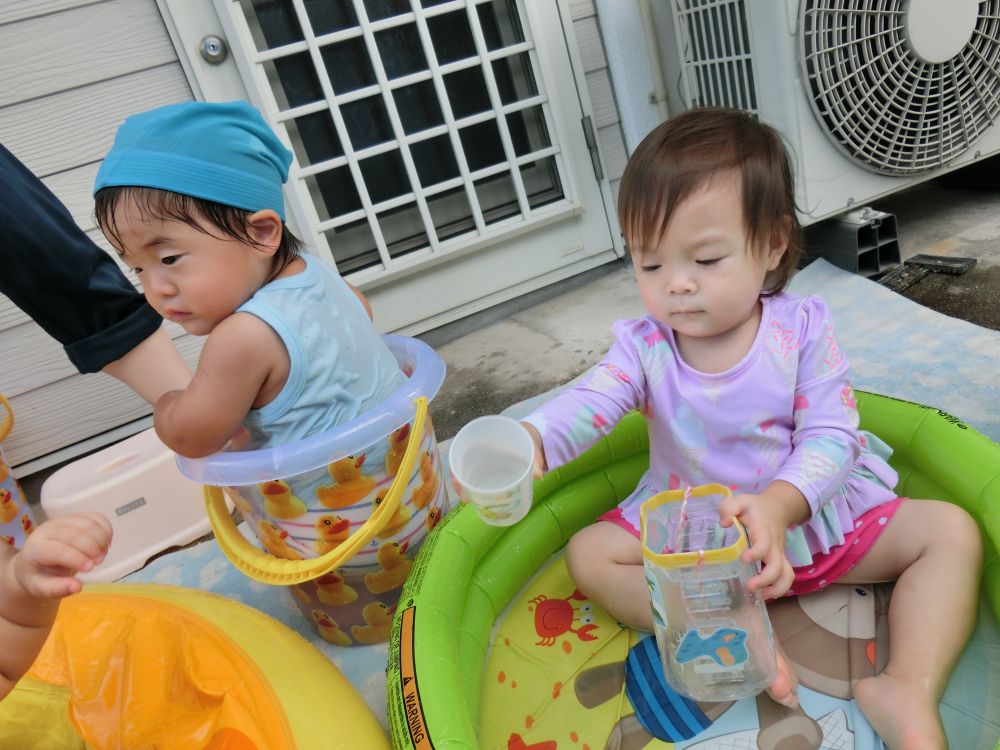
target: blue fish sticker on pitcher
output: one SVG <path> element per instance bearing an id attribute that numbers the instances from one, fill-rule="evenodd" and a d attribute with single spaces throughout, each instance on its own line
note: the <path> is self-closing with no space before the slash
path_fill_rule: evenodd
<path id="1" fill-rule="evenodd" d="M 719 666 L 732 667 L 745 663 L 749 655 L 746 647 L 747 631 L 742 629 L 727 627 L 720 627 L 704 638 L 696 629 L 688 630 L 683 637 L 677 649 L 675 657 L 678 663 L 684 663 L 703 656 L 712 658 Z"/>

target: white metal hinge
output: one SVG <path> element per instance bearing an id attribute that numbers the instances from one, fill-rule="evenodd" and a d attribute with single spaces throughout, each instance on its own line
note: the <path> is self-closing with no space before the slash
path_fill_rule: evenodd
<path id="1" fill-rule="evenodd" d="M 600 159 L 596 136 L 590 116 L 584 116 L 581 120 L 586 144 L 590 154 L 595 177 L 600 182 L 604 177 Z"/>

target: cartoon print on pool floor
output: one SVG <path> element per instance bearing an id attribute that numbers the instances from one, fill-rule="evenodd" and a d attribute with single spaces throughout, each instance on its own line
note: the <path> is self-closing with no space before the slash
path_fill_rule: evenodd
<path id="1" fill-rule="evenodd" d="M 592 632 L 597 628 L 590 613 L 593 608 L 584 594 L 575 588 L 570 596 L 563 598 L 549 598 L 546 594 L 541 594 L 529 600 L 533 607 L 529 606 L 528 611 L 534 611 L 534 624 L 535 630 L 540 639 L 536 644 L 542 646 L 554 646 L 560 636 L 568 633 L 575 634 L 580 641 L 590 641 L 597 640 L 598 636 Z M 562 648 L 567 654 L 573 648 L 568 640 L 563 642 Z M 579 622 L 581 627 L 573 628 L 574 622 Z M 573 601 L 587 603 L 574 606 Z"/>
<path id="2" fill-rule="evenodd" d="M 874 644 L 887 644 L 887 613 L 891 585 L 865 586 L 833 585 L 823 592 L 771 602 L 768 608 L 776 634 L 804 686 L 820 694 L 849 701 L 858 680 L 883 670 L 889 651 Z M 674 692 L 664 681 L 654 637 L 648 635 L 631 648 L 625 662 L 613 662 L 580 671 L 572 686 L 581 705 L 592 709 L 625 693 L 634 712 L 621 717 L 613 727 L 604 746 L 605 750 L 640 750 L 656 739 L 677 743 L 696 738 L 726 712 L 734 703 L 694 702 Z M 822 746 L 852 747 L 854 734 L 843 707 L 835 708 L 815 721 L 800 708 L 790 709 L 775 702 L 764 692 L 756 698 L 758 727 L 694 742 L 683 746 L 692 750 L 716 746 L 720 737 L 761 750 L 816 750 Z M 646 704 L 643 695 L 655 695 L 655 706 Z"/>

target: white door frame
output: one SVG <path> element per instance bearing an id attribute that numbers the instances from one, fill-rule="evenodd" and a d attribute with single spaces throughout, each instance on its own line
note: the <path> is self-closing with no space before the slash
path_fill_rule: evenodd
<path id="1" fill-rule="evenodd" d="M 531 0 L 520 4 L 522 19 L 534 40 L 533 48 L 543 103 L 555 147 L 553 157 L 558 160 L 564 200 L 526 212 L 528 220 L 518 217 L 485 226 L 478 220 L 478 237 L 447 240 L 395 259 L 388 266 L 346 274 L 346 278 L 363 289 L 372 302 L 380 329 L 414 333 L 448 322 L 609 261 L 624 254 L 607 179 L 595 177 L 592 165 L 596 148 L 585 132 L 584 118 L 588 117 L 589 103 L 575 46 L 566 42 L 573 35 L 565 0 Z M 262 109 L 283 138 L 287 136 L 273 119 L 278 107 L 262 79 L 260 68 L 248 59 L 257 50 L 227 11 L 235 0 L 214 0 L 220 12 L 204 0 L 157 0 L 196 96 L 206 100 L 248 99 Z M 320 220 L 303 180 L 290 178 L 286 195 L 291 227 L 332 264 L 334 259 L 322 234 L 315 229 Z M 209 34 L 236 41 L 222 64 L 208 64 L 197 51 L 202 39 Z M 525 197 L 520 191 L 519 204 L 525 209 Z"/>

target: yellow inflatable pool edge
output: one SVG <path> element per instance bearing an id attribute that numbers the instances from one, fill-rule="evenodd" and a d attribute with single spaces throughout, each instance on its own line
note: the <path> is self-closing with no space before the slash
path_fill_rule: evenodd
<path id="1" fill-rule="evenodd" d="M 445 517 L 420 552 L 405 586 L 393 626 L 387 684 L 387 701 L 393 745 L 398 750 L 471 750 L 478 747 L 482 672 L 494 625 L 516 593 L 548 557 L 562 547 L 575 531 L 628 495 L 649 462 L 645 419 L 634 413 L 626 416 L 611 434 L 577 459 L 535 483 L 535 505 L 525 520 L 509 528 L 488 527 L 477 520 L 474 510 L 461 506 Z M 857 393 L 862 427 L 878 435 L 895 449 L 891 463 L 901 474 L 897 492 L 905 496 L 943 498 L 964 507 L 979 523 L 986 541 L 983 587 L 997 620 L 1000 614 L 1000 447 L 956 418 L 935 408 L 874 394 Z"/>
<path id="2" fill-rule="evenodd" d="M 194 678 L 195 696 L 222 711 L 216 725 L 221 727 L 206 745 L 185 744 L 179 736 L 177 747 L 196 746 L 229 750 L 276 750 L 280 748 L 354 750 L 358 748 L 388 749 L 388 737 L 367 705 L 335 666 L 304 638 L 265 614 L 222 596 L 187 588 L 154 584 L 106 584 L 86 586 L 83 592 L 64 601 L 51 636 L 28 676 L 57 684 L 59 679 L 68 680 L 70 693 L 86 693 L 90 682 L 91 692 L 80 697 L 85 710 L 107 711 L 107 692 L 93 693 L 93 684 L 128 676 L 128 672 L 87 676 L 88 669 L 100 669 L 100 658 L 84 664 L 59 663 L 72 658 L 76 644 L 82 641 L 99 656 L 102 647 L 116 654 L 122 649 L 119 641 L 103 644 L 100 639 L 165 633 L 164 652 L 184 655 L 163 671 L 180 670 L 182 690 L 187 688 L 182 671 L 209 668 L 202 685 Z M 189 708 L 179 706 L 175 716 L 164 706 L 156 723 L 170 727 L 172 741 Z M 131 644 L 125 652 L 136 658 L 158 653 L 157 644 Z M 93 623 L 85 634 L 73 629 L 73 618 Z M 201 659 L 221 653 L 222 670 Z M 136 665 L 137 672 L 155 668 L 155 657 Z M 151 689 L 141 699 L 152 700 L 160 687 L 154 679 Z M 126 613 L 102 619 L 118 606 Z M 149 628 L 142 618 L 164 621 Z M 238 726 L 246 718 L 246 735 Z M 167 681 L 169 694 L 171 677 L 156 676 Z M 125 690 L 124 684 L 111 690 Z M 133 631 L 130 618 L 138 625 Z"/>

